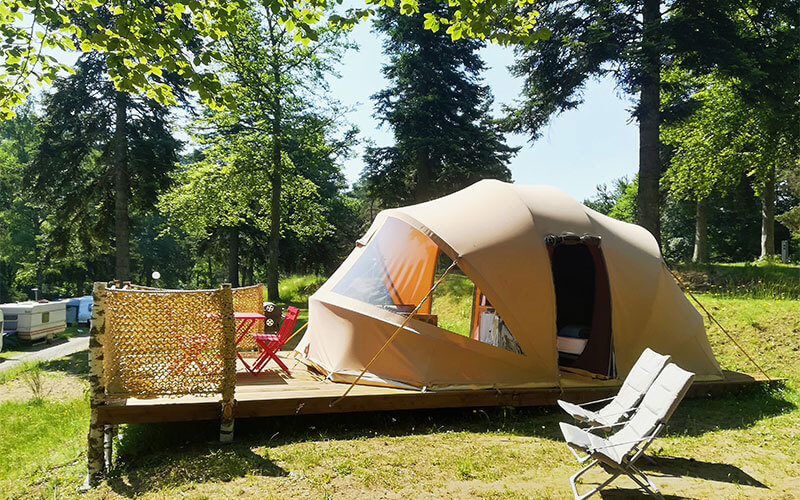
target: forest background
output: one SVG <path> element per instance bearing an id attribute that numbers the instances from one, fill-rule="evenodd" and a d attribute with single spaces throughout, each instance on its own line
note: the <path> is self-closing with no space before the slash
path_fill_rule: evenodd
<path id="1" fill-rule="evenodd" d="M 774 262 L 782 241 L 790 241 L 790 259 L 800 259 L 799 77 L 800 50 L 795 1 L 593 1 L 499 3 L 520 13 L 508 26 L 480 22 L 444 3 L 429 0 L 340 10 L 324 2 L 306 13 L 290 2 L 236 2 L 237 10 L 210 2 L 141 4 L 135 8 L 89 2 L 31 4 L 4 0 L 0 14 L 5 40 L 0 104 L 6 119 L 0 123 L 0 302 L 38 297 L 51 298 L 86 294 L 92 281 L 115 278 L 171 288 L 213 287 L 226 280 L 236 286 L 266 282 L 271 300 L 279 300 L 279 276 L 294 273 L 331 273 L 379 210 L 440 197 L 486 177 L 512 181 L 512 164 L 526 141 L 535 146 L 551 123 L 564 113 L 578 113 L 597 79 L 610 83 L 630 107 L 630 121 L 638 130 L 638 173 L 602 183 L 583 202 L 603 214 L 645 226 L 658 238 L 667 262 Z M 350 31 L 357 21 L 372 28 L 382 42 L 384 87 L 370 97 L 375 118 L 391 138 L 352 126 L 334 89 L 343 58 L 359 47 Z M 485 80 L 487 35 L 514 52 L 511 74 L 522 82 L 518 98 L 499 106 Z M 363 166 L 355 182 L 348 182 L 343 169 L 355 162 Z M 47 54 L 69 54 L 74 65 Z M 539 169 L 561 169 L 560 165 L 535 165 Z"/>

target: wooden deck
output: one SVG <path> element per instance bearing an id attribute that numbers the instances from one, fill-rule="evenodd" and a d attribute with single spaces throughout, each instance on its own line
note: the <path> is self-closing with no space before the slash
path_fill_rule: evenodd
<path id="1" fill-rule="evenodd" d="M 457 390 L 425 392 L 384 387 L 356 386 L 347 397 L 334 406 L 329 405 L 347 389 L 347 384 L 333 383 L 307 370 L 305 366 L 281 353 L 292 372 L 291 378 L 271 364 L 261 375 L 254 376 L 246 372 L 242 366 L 237 367 L 236 403 L 233 416 L 237 418 L 353 412 L 466 407 L 508 406 L 516 407 L 553 405 L 559 399 L 580 402 L 609 397 L 617 392 L 618 385 L 588 385 L 578 376 L 569 376 L 562 381 L 562 387 L 547 387 L 507 389 Z M 112 400 L 98 408 L 99 424 L 113 424 L 203 420 L 220 419 L 220 398 L 216 396 L 169 398 Z M 699 397 L 736 391 L 765 381 L 764 377 L 724 371 L 724 380 L 695 382 L 686 397 Z"/>

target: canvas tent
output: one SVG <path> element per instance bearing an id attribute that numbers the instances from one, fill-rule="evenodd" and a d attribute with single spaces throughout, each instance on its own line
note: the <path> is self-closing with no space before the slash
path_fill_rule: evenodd
<path id="1" fill-rule="evenodd" d="M 702 318 L 686 299 L 665 266 L 655 239 L 644 228 L 609 218 L 586 207 L 556 188 L 545 186 L 521 186 L 486 179 L 453 194 L 418 205 L 382 211 L 342 265 L 309 300 L 309 329 L 296 349 L 299 358 L 336 381 L 353 381 L 412 310 L 426 295 L 435 279 L 437 260 L 458 258 L 458 267 L 475 284 L 470 336 L 458 335 L 432 322 L 430 303 L 425 304 L 371 366 L 361 382 L 402 387 L 461 388 L 557 386 L 576 374 L 590 384 L 624 378 L 645 346 L 669 355 L 683 368 L 698 374 L 698 379 L 718 379 L 722 376 L 705 334 Z M 481 331 L 508 332 L 517 350 L 484 341 Z M 490 328 L 484 320 L 495 319 Z"/>

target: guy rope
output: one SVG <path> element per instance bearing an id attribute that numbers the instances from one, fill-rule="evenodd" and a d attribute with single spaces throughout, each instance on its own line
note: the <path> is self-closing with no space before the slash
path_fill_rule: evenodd
<path id="1" fill-rule="evenodd" d="M 694 295 L 688 287 L 668 265 L 664 261 L 664 265 L 684 291 L 692 298 L 707 316 L 733 343 L 747 358 L 767 379 L 769 381 L 773 380 L 765 371 L 744 349 L 734 338 L 717 320 Z"/>

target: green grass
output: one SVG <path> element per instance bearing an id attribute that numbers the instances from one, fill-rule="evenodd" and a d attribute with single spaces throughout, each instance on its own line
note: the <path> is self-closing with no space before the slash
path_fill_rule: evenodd
<path id="1" fill-rule="evenodd" d="M 85 435 L 88 424 L 89 406 L 86 398 L 76 398 L 65 401 L 52 400 L 48 394 L 43 398 L 31 398 L 26 401 L 7 401 L 0 403 L 0 498 L 52 498 L 55 493 L 69 488 L 74 489 L 80 482 L 85 466 Z M 46 369 L 54 366 L 36 363 L 26 367 L 18 376 L 32 375 L 41 368 Z M 46 379 L 68 375 L 44 372 Z"/>
<path id="2" fill-rule="evenodd" d="M 280 302 L 292 305 L 297 304 L 301 304 L 304 308 L 309 298 L 328 278 L 320 275 L 313 274 L 311 275 L 292 275 L 284 277 L 280 280 L 279 287 L 279 291 L 281 298 Z M 265 300 L 269 300 L 266 295 L 265 289 Z"/>
<path id="3" fill-rule="evenodd" d="M 579 467 L 563 443 L 556 423 L 565 419 L 555 408 L 500 409 L 459 409 L 246 419 L 236 421 L 236 442 L 225 447 L 216 442 L 218 422 L 172 423 L 124 426 L 113 470 L 102 487 L 81 495 L 75 489 L 85 474 L 86 400 L 68 402 L 20 403 L 0 405 L 0 464 L 11 463 L 0 467 L 0 498 L 52 498 L 54 485 L 60 498 L 109 499 L 139 497 L 148 499 L 261 498 L 571 498 L 567 478 Z M 659 465 L 647 467 L 665 495 L 699 498 L 795 498 L 800 496 L 800 373 L 800 299 L 754 299 L 734 288 L 727 293 L 700 292 L 699 298 L 771 375 L 787 379 L 784 385 L 753 388 L 737 395 L 683 401 L 665 433 L 649 450 Z M 723 368 L 756 371 L 717 327 L 707 324 L 709 339 Z M 443 288 L 438 306 L 458 317 L 466 286 L 457 280 Z M 45 371 L 59 370 L 86 373 L 79 355 L 42 366 Z M 618 479 L 608 498 L 636 498 L 632 483 Z M 51 432 L 45 424 L 51 422 L 50 412 L 73 412 Z M 12 450 L 13 459 L 3 459 L 3 450 Z M 767 270 L 762 281 L 773 279 Z M 13 431 L 2 430 L 12 421 Z"/>
<path id="4" fill-rule="evenodd" d="M 432 314 L 438 315 L 438 327 L 445 329 L 463 336 L 470 336 L 470 327 L 474 287 L 472 281 L 464 275 L 458 272 L 451 272 L 434 292 L 432 299 Z"/>
<path id="5" fill-rule="evenodd" d="M 700 265 L 696 264 L 683 264 L 674 267 L 681 280 L 692 290 L 733 297 L 783 300 L 788 299 L 800 299 L 800 266 L 761 262 L 755 263 L 711 264 Z"/>

